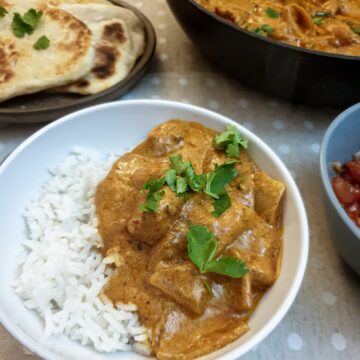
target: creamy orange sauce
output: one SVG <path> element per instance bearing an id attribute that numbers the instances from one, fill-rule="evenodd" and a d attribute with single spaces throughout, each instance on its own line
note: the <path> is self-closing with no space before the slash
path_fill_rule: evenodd
<path id="1" fill-rule="evenodd" d="M 141 323 L 149 329 L 153 354 L 159 359 L 191 359 L 214 351 L 237 339 L 248 330 L 248 320 L 262 296 L 278 277 L 282 245 L 281 224 L 281 199 L 285 189 L 283 184 L 272 179 L 260 170 L 245 150 L 241 151 L 240 162 L 236 166 L 240 175 L 226 188 L 232 200 L 232 206 L 218 218 L 212 217 L 212 198 L 202 193 L 193 194 L 188 197 L 177 197 L 167 188 L 156 213 L 142 213 L 137 206 L 145 201 L 141 189 L 149 178 L 161 177 L 170 166 L 168 158 L 174 154 L 181 154 L 183 158 L 192 162 L 197 173 L 213 171 L 215 165 L 226 162 L 224 154 L 213 149 L 212 140 L 215 133 L 199 124 L 176 120 L 172 120 L 153 129 L 146 140 L 132 151 L 118 159 L 107 177 L 98 187 L 96 195 L 96 204 L 99 221 L 99 230 L 104 242 L 103 256 L 112 255 L 116 261 L 117 269 L 104 290 L 105 295 L 114 302 L 136 304 Z M 250 271 L 244 278 L 236 279 L 209 273 L 201 274 L 188 257 L 186 234 L 190 222 L 207 226 L 216 236 L 219 244 L 217 254 L 231 255 L 246 261 Z M 204 286 L 205 279 L 212 288 L 212 295 Z"/>
<path id="2" fill-rule="evenodd" d="M 360 0 L 354 0 L 198 0 L 201 5 L 241 27 L 250 31 L 256 31 L 267 37 L 293 45 L 319 51 L 350 55 L 360 56 Z M 279 16 L 274 18 L 266 14 L 269 8 L 275 10 Z M 273 31 L 267 32 L 260 29 L 266 24 Z"/>

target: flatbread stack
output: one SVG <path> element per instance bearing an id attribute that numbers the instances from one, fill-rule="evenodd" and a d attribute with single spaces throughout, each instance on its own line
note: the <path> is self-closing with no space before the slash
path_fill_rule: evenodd
<path id="1" fill-rule="evenodd" d="M 141 21 L 130 11 L 104 0 L 32 0 L 28 1 L 10 0 L 0 0 L 0 102 L 21 95 L 45 91 L 89 95 L 98 93 L 118 83 L 127 76 L 144 50 L 145 40 L 144 30 Z"/>

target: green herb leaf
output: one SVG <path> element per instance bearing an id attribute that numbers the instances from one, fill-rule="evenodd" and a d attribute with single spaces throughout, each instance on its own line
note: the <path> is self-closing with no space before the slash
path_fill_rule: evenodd
<path id="1" fill-rule="evenodd" d="M 318 26 L 321 26 L 322 24 L 323 18 L 321 17 L 317 17 L 313 18 L 313 23 Z"/>
<path id="2" fill-rule="evenodd" d="M 267 8 L 265 12 L 266 12 L 266 13 L 269 18 L 276 19 L 280 17 L 280 13 L 272 8 L 268 7 L 270 8 Z"/>
<path id="3" fill-rule="evenodd" d="M 12 24 L 12 28 L 14 35 L 20 38 L 22 38 L 27 34 L 32 34 L 36 27 L 37 27 L 40 20 L 44 12 L 40 11 L 36 11 L 35 9 L 30 9 L 22 16 L 18 13 L 14 13 Z"/>
<path id="4" fill-rule="evenodd" d="M 275 28 L 274 28 L 269 25 L 265 24 L 255 29 L 254 32 L 259 35 L 267 37 L 269 33 L 271 33 L 275 31 Z"/>
<path id="5" fill-rule="evenodd" d="M 215 135 L 213 142 L 214 147 L 219 150 L 226 150 L 226 154 L 228 157 L 232 157 L 239 158 L 239 146 L 240 146 L 246 149 L 248 148 L 248 141 L 242 137 L 240 133 L 235 126 L 231 125 L 226 125 L 226 131 L 222 133 Z"/>
<path id="6" fill-rule="evenodd" d="M 0 18 L 6 17 L 5 16 L 8 12 L 5 8 L 0 6 Z"/>
<path id="7" fill-rule="evenodd" d="M 356 34 L 360 36 L 360 26 L 356 27 L 352 27 L 351 30 Z"/>
<path id="8" fill-rule="evenodd" d="M 175 192 L 176 190 L 176 184 L 175 186 L 176 180 L 176 170 L 174 169 L 170 169 L 168 170 L 167 170 L 164 176 L 165 177 L 165 181 L 172 191 Z"/>
<path id="9" fill-rule="evenodd" d="M 146 212 L 155 212 L 158 210 L 159 204 L 162 198 L 165 194 L 164 190 L 160 192 L 157 192 L 150 195 L 152 196 L 147 196 L 147 200 L 145 204 L 140 205 L 140 210 Z"/>
<path id="10" fill-rule="evenodd" d="M 171 163 L 172 168 L 176 170 L 177 175 L 181 176 L 182 175 L 185 173 L 187 167 L 191 165 L 190 164 L 189 162 L 184 162 L 182 157 L 183 156 L 179 154 L 177 155 L 172 156 L 169 158 Z"/>
<path id="11" fill-rule="evenodd" d="M 45 36 L 41 36 L 36 42 L 33 47 L 37 50 L 43 50 L 47 49 L 50 45 L 50 40 Z"/>
<path id="12" fill-rule="evenodd" d="M 203 281 L 206 290 L 207 290 L 210 296 L 213 296 L 214 295 L 212 289 L 212 288 L 206 279 L 205 281 L 204 279 L 204 283 Z"/>
<path id="13" fill-rule="evenodd" d="M 218 246 L 218 242 L 214 235 L 206 226 L 200 225 L 195 225 L 191 224 L 186 236 L 188 241 L 188 255 L 192 262 L 196 265 L 200 272 L 200 273 L 211 272 L 236 278 L 242 278 L 249 270 L 246 265 L 246 263 L 234 257 L 228 256 L 223 256 L 215 260 L 213 259 L 215 255 Z M 205 282 L 204 284 L 206 288 Z"/>
<path id="14" fill-rule="evenodd" d="M 206 174 L 197 175 L 191 163 L 190 165 L 186 168 L 185 175 L 187 179 L 189 186 L 190 187 L 192 191 L 197 192 L 201 191 L 205 188 L 206 182 Z"/>
<path id="15" fill-rule="evenodd" d="M 231 200 L 228 194 L 227 193 L 223 193 L 225 194 L 220 195 L 218 199 L 214 199 L 213 203 L 214 209 L 214 210 L 211 214 L 216 218 L 221 216 L 225 211 L 231 207 Z"/>
<path id="16" fill-rule="evenodd" d="M 213 233 L 205 226 L 199 225 L 195 225 L 191 224 L 186 236 L 188 241 L 188 255 L 191 260 L 198 268 L 200 272 L 204 272 L 204 267 L 206 263 L 212 260 L 215 254 L 217 247 L 217 241 Z"/>
<path id="17" fill-rule="evenodd" d="M 180 196 L 186 193 L 188 187 L 188 183 L 186 178 L 182 177 L 178 177 L 176 180 L 176 195 L 179 196 Z"/>
<path id="18" fill-rule="evenodd" d="M 205 193 L 214 198 L 219 200 L 220 195 L 224 194 L 225 190 L 224 189 L 225 185 L 230 183 L 238 174 L 238 173 L 235 167 L 236 160 L 232 160 L 225 163 L 219 166 L 209 174 L 208 173 L 206 186 Z"/>
<path id="19" fill-rule="evenodd" d="M 247 274 L 249 270 L 246 263 L 234 257 L 226 256 L 222 256 L 216 260 L 208 261 L 204 266 L 204 270 L 207 272 L 211 272 L 227 276 L 234 278 L 240 278 Z"/>
<path id="20" fill-rule="evenodd" d="M 147 194 L 146 195 L 146 203 L 141 205 L 139 207 L 141 211 L 148 212 L 156 212 L 158 209 L 161 198 L 165 195 L 165 191 L 159 191 L 163 186 L 165 182 L 165 178 L 162 178 L 158 180 L 156 179 L 149 179 L 146 183 L 144 187 L 144 190 L 148 190 Z"/>

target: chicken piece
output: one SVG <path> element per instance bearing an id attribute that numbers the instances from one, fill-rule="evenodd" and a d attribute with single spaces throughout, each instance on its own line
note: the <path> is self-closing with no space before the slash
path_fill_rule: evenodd
<path id="1" fill-rule="evenodd" d="M 153 272 L 150 277 L 149 283 L 165 293 L 178 303 L 189 311 L 201 315 L 204 311 L 207 305 L 209 299 L 209 295 L 200 276 L 198 271 L 192 263 L 188 262 L 184 264 L 172 267 L 161 268 Z"/>
<path id="2" fill-rule="evenodd" d="M 165 194 L 161 200 L 157 212 L 142 212 L 139 208 L 135 209 L 130 218 L 127 225 L 127 229 L 133 238 L 149 245 L 152 245 L 161 240 L 169 230 L 171 226 L 178 216 L 184 203 L 184 197 L 177 197 L 167 186 L 163 190 Z M 143 194 L 138 202 L 140 204 L 146 202 L 145 197 Z"/>
<path id="3" fill-rule="evenodd" d="M 260 217 L 265 220 L 268 224 L 272 225 L 276 225 L 278 222 L 280 213 L 281 203 L 285 190 L 285 185 L 282 183 L 273 179 L 263 172 L 259 172 L 255 174 L 255 210 Z"/>
<path id="4" fill-rule="evenodd" d="M 162 157 L 166 158 L 174 154 L 181 154 L 185 161 L 191 161 L 196 171 L 200 174 L 202 161 L 208 148 L 211 146 L 213 137 L 215 133 L 212 130 L 205 128 L 199 124 L 191 122 L 185 122 L 177 120 L 172 120 L 158 126 L 151 131 L 147 140 L 136 148 L 133 152 L 141 154 L 145 153 L 150 157 Z"/>
<path id="5" fill-rule="evenodd" d="M 287 6 L 287 11 L 286 15 L 290 26 L 294 34 L 299 37 L 306 36 L 311 36 L 316 34 L 316 29 L 312 19 L 308 12 L 301 6 L 295 4 Z"/>
<path id="6" fill-rule="evenodd" d="M 230 284 L 231 284 L 232 301 L 232 305 L 235 310 L 241 312 L 248 310 L 250 310 L 253 306 L 252 282 L 250 272 L 242 278 L 238 279 L 232 279 Z"/>

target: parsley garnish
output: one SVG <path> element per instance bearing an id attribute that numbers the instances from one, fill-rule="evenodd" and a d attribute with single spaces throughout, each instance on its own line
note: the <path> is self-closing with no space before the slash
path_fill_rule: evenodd
<path id="1" fill-rule="evenodd" d="M 268 17 L 274 19 L 278 19 L 280 17 L 280 13 L 274 9 L 269 7 L 269 8 L 265 9 L 267 10 L 265 11 Z"/>
<path id="2" fill-rule="evenodd" d="M 47 49 L 50 45 L 50 40 L 45 36 L 41 36 L 36 42 L 33 47 L 37 50 L 43 50 Z"/>
<path id="3" fill-rule="evenodd" d="M 6 17 L 5 16 L 8 12 L 5 8 L 0 6 L 0 18 Z"/>
<path id="4" fill-rule="evenodd" d="M 275 28 L 274 28 L 269 25 L 265 24 L 255 29 L 254 32 L 259 35 L 267 37 L 269 33 L 271 33 L 275 31 Z"/>
<path id="5" fill-rule="evenodd" d="M 165 182 L 165 178 L 162 178 L 158 180 L 156 179 L 149 179 L 146 183 L 144 187 L 144 190 L 148 190 L 147 194 L 146 195 L 146 203 L 141 205 L 140 206 L 140 210 L 146 212 L 156 212 L 158 209 L 161 198 L 165 195 L 165 191 L 160 191 L 163 186 Z"/>
<path id="6" fill-rule="evenodd" d="M 188 241 L 188 255 L 191 260 L 197 267 L 201 273 L 211 272 L 235 278 L 240 278 L 247 274 L 249 270 L 246 265 L 246 263 L 234 257 L 228 256 L 221 256 L 215 260 L 214 257 L 218 246 L 218 242 L 213 233 L 205 226 L 191 224 L 186 236 Z"/>
<path id="7" fill-rule="evenodd" d="M 18 13 L 14 13 L 12 24 L 12 28 L 13 32 L 16 37 L 22 38 L 27 34 L 29 35 L 33 33 L 33 32 L 36 28 L 44 12 L 40 11 L 36 11 L 35 9 L 30 9 L 22 16 Z"/>
<path id="8" fill-rule="evenodd" d="M 214 147 L 219 150 L 225 150 L 227 157 L 238 158 L 239 156 L 239 145 L 245 149 L 249 148 L 248 147 L 248 141 L 242 137 L 239 131 L 232 125 L 226 125 L 226 131 L 222 133 L 215 135 L 213 142 Z"/>
<path id="9" fill-rule="evenodd" d="M 208 292 L 210 296 L 213 296 L 214 295 L 212 289 L 212 288 L 208 282 L 209 281 L 204 280 L 203 283 L 205 287 L 205 288 Z"/>

